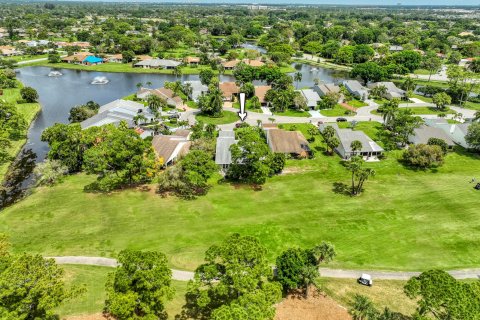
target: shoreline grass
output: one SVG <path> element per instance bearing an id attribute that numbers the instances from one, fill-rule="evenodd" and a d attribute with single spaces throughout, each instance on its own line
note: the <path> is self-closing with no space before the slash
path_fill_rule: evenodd
<path id="1" fill-rule="evenodd" d="M 11 140 L 11 146 L 7 150 L 12 160 L 9 160 L 4 163 L 0 163 L 0 182 L 3 181 L 4 176 L 8 170 L 8 168 L 16 156 L 21 150 L 27 141 L 27 134 L 30 126 L 33 122 L 41 110 L 41 107 L 39 103 L 24 103 L 20 104 L 16 102 L 21 99 L 20 91 L 23 86 L 19 80 L 18 83 L 18 87 L 10 89 L 3 89 L 3 94 L 0 99 L 4 100 L 8 103 L 16 104 L 17 109 L 24 117 L 27 123 L 27 127 L 22 133 L 22 137 L 17 140 Z"/>

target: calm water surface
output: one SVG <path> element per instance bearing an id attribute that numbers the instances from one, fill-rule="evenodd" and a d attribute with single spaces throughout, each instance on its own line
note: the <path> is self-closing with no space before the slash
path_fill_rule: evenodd
<path id="1" fill-rule="evenodd" d="M 162 87 L 165 81 L 185 80 L 199 80 L 198 75 L 185 75 L 177 78 L 173 75 L 157 74 L 111 73 L 63 69 L 56 69 L 64 75 L 60 77 L 48 77 L 48 73 L 54 69 L 47 67 L 26 67 L 19 70 L 18 79 L 26 85 L 35 88 L 39 93 L 42 110 L 30 129 L 25 149 L 32 149 L 37 155 L 37 161 L 42 161 L 48 151 L 48 145 L 40 141 L 41 134 L 44 129 L 56 123 L 68 123 L 69 110 L 74 106 L 92 100 L 102 105 L 135 92 L 137 83 L 145 84 L 150 81 L 154 88 Z M 316 68 L 303 64 L 293 64 L 296 70 L 302 73 L 302 80 L 298 83 L 299 88 L 312 86 L 315 78 L 325 82 L 337 82 L 346 77 L 345 73 L 327 69 Z M 96 77 L 106 77 L 110 82 L 105 85 L 91 85 L 92 80 Z M 233 76 L 222 75 L 220 81 L 234 81 Z"/>

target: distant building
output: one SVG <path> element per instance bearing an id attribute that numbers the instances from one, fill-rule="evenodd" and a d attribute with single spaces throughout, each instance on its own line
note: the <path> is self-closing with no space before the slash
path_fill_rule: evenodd
<path id="1" fill-rule="evenodd" d="M 148 59 L 135 63 L 134 67 L 140 67 L 146 69 L 174 69 L 180 65 L 181 65 L 181 62 L 176 61 L 172 60 L 162 59 Z"/>
<path id="2" fill-rule="evenodd" d="M 393 45 L 389 47 L 389 51 L 392 52 L 400 52 L 404 50 L 405 49 L 401 46 L 397 45 Z"/>

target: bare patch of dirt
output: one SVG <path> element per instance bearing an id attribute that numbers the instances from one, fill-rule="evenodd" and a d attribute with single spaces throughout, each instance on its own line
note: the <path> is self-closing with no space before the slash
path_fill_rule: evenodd
<path id="1" fill-rule="evenodd" d="M 98 313 L 94 314 L 88 315 L 70 316 L 62 318 L 64 320 L 104 320 L 111 319 L 113 318 L 106 317 L 101 313 Z"/>
<path id="2" fill-rule="evenodd" d="M 289 295 L 281 302 L 277 305 L 276 310 L 275 320 L 353 320 L 346 309 L 338 304 L 336 301 L 327 296 L 315 291 L 311 293 L 307 300 L 302 294 L 293 294 Z"/>

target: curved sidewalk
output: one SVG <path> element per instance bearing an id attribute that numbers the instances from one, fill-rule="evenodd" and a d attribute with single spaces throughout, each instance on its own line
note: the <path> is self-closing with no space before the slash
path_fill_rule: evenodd
<path id="1" fill-rule="evenodd" d="M 374 279 L 389 280 L 407 280 L 420 274 L 420 272 L 382 271 L 352 270 L 348 270 L 324 268 L 319 269 L 321 277 L 355 279 L 363 273 L 370 274 Z M 59 264 L 87 265 L 109 267 L 116 267 L 118 264 L 116 259 L 111 258 L 78 256 L 63 256 L 59 257 L 45 257 L 55 259 L 56 263 Z M 480 279 L 480 269 L 465 269 L 463 270 L 453 270 L 447 272 L 455 278 L 458 279 Z M 179 281 L 188 281 L 193 279 L 194 273 L 189 271 L 185 271 L 172 269 L 172 279 Z"/>

